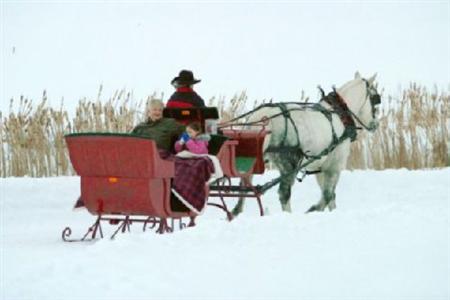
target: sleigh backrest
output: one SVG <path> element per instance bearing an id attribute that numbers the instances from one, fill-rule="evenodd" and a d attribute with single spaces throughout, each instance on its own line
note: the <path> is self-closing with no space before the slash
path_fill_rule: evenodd
<path id="1" fill-rule="evenodd" d="M 173 176 L 174 172 L 173 164 L 169 164 L 160 158 L 155 142 L 150 139 L 128 134 L 88 133 L 66 135 L 65 139 L 69 150 L 70 159 L 74 168 L 78 175 L 83 176 L 111 176 L 133 178 L 161 178 Z"/>
<path id="2" fill-rule="evenodd" d="M 256 130 L 234 129 L 225 129 L 221 132 L 230 139 L 238 142 L 235 151 L 237 169 L 241 172 L 250 172 L 254 174 L 263 174 L 265 169 L 263 154 L 263 147 L 264 139 L 268 132 L 265 130 Z"/>

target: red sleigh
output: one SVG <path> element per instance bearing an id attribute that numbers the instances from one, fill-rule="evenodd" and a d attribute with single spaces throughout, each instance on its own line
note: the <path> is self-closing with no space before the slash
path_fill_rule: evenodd
<path id="1" fill-rule="evenodd" d="M 174 161 L 161 159 L 154 140 L 130 134 L 104 133 L 75 133 L 65 137 L 73 167 L 81 179 L 81 198 L 89 212 L 97 217 L 82 239 L 70 239 L 71 230 L 68 226 L 62 233 L 63 241 L 81 241 L 94 239 L 98 236 L 103 237 L 101 222 L 119 225 L 112 237 L 119 232 L 130 231 L 130 225 L 134 223 L 143 223 L 143 230 L 152 229 L 159 233 L 172 232 L 177 226 L 181 229 L 194 223 L 195 214 L 181 204 L 171 192 L 171 183 L 175 173 Z M 224 176 L 208 187 L 210 198 L 217 197 L 221 200 L 218 204 L 209 200 L 209 204 L 221 208 L 226 212 L 228 219 L 232 218 L 225 201 L 226 197 L 253 197 L 258 201 L 261 215 L 263 215 L 261 200 L 262 192 L 252 185 L 250 176 L 254 174 L 263 174 L 264 168 L 262 146 L 266 132 L 262 126 L 257 130 L 240 130 L 230 127 L 222 130 L 222 135 L 212 135 L 209 148 L 210 154 L 216 155 L 221 165 Z M 181 121 L 197 120 L 205 127 L 205 119 L 217 117 L 217 110 L 213 108 L 203 109 L 191 108 L 189 109 L 166 109 L 164 113 Z M 230 184 L 232 178 L 240 178 L 242 182 L 238 185 Z M 187 218 L 189 223 L 183 222 Z"/>

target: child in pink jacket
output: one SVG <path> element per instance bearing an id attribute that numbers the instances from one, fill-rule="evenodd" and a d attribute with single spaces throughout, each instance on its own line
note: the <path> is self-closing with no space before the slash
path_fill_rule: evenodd
<path id="1" fill-rule="evenodd" d="M 175 144 L 175 149 L 177 153 L 186 150 L 191 152 L 195 154 L 208 154 L 208 143 L 210 136 L 206 134 L 201 134 L 201 126 L 198 122 L 194 122 L 186 125 L 186 132 L 183 133 L 180 138 Z"/>

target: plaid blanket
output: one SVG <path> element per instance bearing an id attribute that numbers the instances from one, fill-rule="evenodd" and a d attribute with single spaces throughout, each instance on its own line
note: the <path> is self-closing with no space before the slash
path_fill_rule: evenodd
<path id="1" fill-rule="evenodd" d="M 175 176 L 173 180 L 173 186 L 172 190 L 179 200 L 190 209 L 197 214 L 201 214 L 206 205 L 207 199 L 205 185 L 214 171 L 214 167 L 212 161 L 207 157 L 194 157 L 186 159 L 186 158 L 175 157 Z"/>

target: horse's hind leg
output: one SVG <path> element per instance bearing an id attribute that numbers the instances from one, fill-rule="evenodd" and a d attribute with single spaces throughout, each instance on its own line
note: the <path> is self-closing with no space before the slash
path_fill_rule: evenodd
<path id="1" fill-rule="evenodd" d="M 335 189 L 339 178 L 340 172 L 323 172 L 316 175 L 317 181 L 321 189 L 322 195 L 320 200 L 317 204 L 312 206 L 307 212 L 319 211 L 323 211 L 327 206 L 331 212 L 333 210 L 336 208 L 335 198 L 336 196 L 335 193 Z"/>
<path id="2" fill-rule="evenodd" d="M 244 197 L 240 196 L 238 199 L 238 201 L 234 208 L 232 210 L 232 214 L 233 216 L 237 216 L 241 213 L 243 212 L 244 204 Z M 244 180 L 242 178 L 240 181 L 240 185 L 241 187 L 245 186 Z M 253 176 L 250 176 L 249 181 L 252 182 L 252 180 Z"/>
<path id="3" fill-rule="evenodd" d="M 232 214 L 233 216 L 237 216 L 241 213 L 242 213 L 244 205 L 244 201 L 243 197 L 239 197 L 239 199 L 236 205 L 232 210 Z"/>

